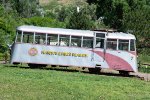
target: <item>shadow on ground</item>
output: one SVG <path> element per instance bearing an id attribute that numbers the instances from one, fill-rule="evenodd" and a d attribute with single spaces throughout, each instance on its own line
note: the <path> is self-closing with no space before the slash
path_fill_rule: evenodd
<path id="1" fill-rule="evenodd" d="M 83 70 L 82 68 L 68 67 L 41 67 L 31 68 L 27 66 L 29 65 L 19 65 L 21 64 L 17 65 L 3 64 L 3 66 L 8 67 L 13 67 L 27 69 L 33 69 L 48 70 L 62 71 L 67 72 L 79 72 L 87 74 L 100 75 L 110 76 L 123 77 L 137 77 L 134 75 L 125 75 L 127 76 L 123 75 L 122 75 L 116 72 L 115 73 L 113 72 L 105 71 L 107 72 L 103 71 L 99 73 L 89 73 L 88 69 L 86 68 Z"/>

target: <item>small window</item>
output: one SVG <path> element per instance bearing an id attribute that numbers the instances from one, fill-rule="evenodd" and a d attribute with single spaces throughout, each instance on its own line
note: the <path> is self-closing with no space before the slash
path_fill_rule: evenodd
<path id="1" fill-rule="evenodd" d="M 59 45 L 62 46 L 69 46 L 69 44 L 70 36 L 66 35 L 60 35 L 59 41 Z"/>
<path id="2" fill-rule="evenodd" d="M 21 40 L 22 32 L 20 31 L 17 32 L 17 37 L 16 42 L 21 42 Z"/>
<path id="3" fill-rule="evenodd" d="M 93 46 L 93 37 L 83 37 L 83 47 L 92 48 Z"/>
<path id="4" fill-rule="evenodd" d="M 105 38 L 105 34 L 103 33 L 96 33 L 96 37 Z"/>
<path id="5" fill-rule="evenodd" d="M 131 39 L 133 40 L 130 40 L 130 51 L 135 51 L 135 40 Z"/>
<path id="6" fill-rule="evenodd" d="M 72 36 L 71 39 L 71 46 L 77 47 L 81 47 L 81 41 L 82 37 L 76 36 Z"/>
<path id="7" fill-rule="evenodd" d="M 28 32 L 23 32 L 23 43 L 33 43 L 33 39 L 34 33 Z"/>
<path id="8" fill-rule="evenodd" d="M 35 44 L 46 44 L 46 34 L 43 33 L 39 34 L 41 33 L 36 33 L 35 36 Z"/>
<path id="9" fill-rule="evenodd" d="M 107 39 L 107 49 L 109 49 L 116 50 L 117 48 L 117 39 Z"/>
<path id="10" fill-rule="evenodd" d="M 47 44 L 50 45 L 58 45 L 58 35 L 54 34 L 48 34 L 47 39 Z"/>
<path id="11" fill-rule="evenodd" d="M 128 51 L 129 45 L 129 40 L 119 40 L 119 48 L 118 46 L 119 50 L 123 50 Z"/>
<path id="12" fill-rule="evenodd" d="M 104 39 L 98 38 L 96 38 L 96 43 L 95 48 L 104 48 Z"/>

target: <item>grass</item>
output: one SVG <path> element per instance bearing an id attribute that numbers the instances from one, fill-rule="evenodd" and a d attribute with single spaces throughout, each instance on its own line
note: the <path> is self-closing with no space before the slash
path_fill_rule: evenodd
<path id="1" fill-rule="evenodd" d="M 150 83 L 138 79 L 134 77 L 123 77 L 111 76 L 97 75 L 78 72 L 71 72 L 61 71 L 51 70 L 33 69 L 29 69 L 14 67 L 7 67 L 3 65 L 0 65 L 0 99 L 4 100 L 7 99 L 12 100 L 16 100 L 20 99 L 23 100 L 34 99 L 32 100 L 38 99 L 63 100 L 101 100 L 99 99 L 106 100 L 110 100 L 108 99 L 114 100 L 119 99 L 124 100 L 141 99 L 145 99 L 149 100 L 150 98 Z"/>

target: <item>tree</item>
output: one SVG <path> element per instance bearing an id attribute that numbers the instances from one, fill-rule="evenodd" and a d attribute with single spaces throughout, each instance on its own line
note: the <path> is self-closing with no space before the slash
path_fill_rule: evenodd
<path id="1" fill-rule="evenodd" d="M 137 38 L 138 42 L 138 47 L 144 46 L 145 47 L 149 47 L 150 41 L 149 36 L 150 38 L 150 32 L 149 34 L 150 28 L 150 20 L 150 1 L 148 0 L 91 0 L 86 0 L 90 3 L 95 3 L 97 6 L 97 13 L 96 13 L 98 17 L 102 17 L 105 25 L 107 25 L 111 27 L 112 28 L 120 29 L 122 31 L 133 30 L 133 34 L 135 34 Z"/>
<path id="2" fill-rule="evenodd" d="M 67 21 L 68 25 L 67 23 L 67 28 L 78 29 L 94 29 L 99 28 L 100 24 L 98 24 L 103 22 L 99 21 L 99 23 L 97 23 L 97 18 L 95 12 L 96 14 L 96 5 L 92 4 L 92 5 L 87 4 L 89 3 L 83 2 L 79 2 L 79 0 L 73 5 L 70 5 L 69 10 L 66 11 L 70 13 L 67 15 L 70 15 L 66 18 L 68 18 L 68 23 Z M 77 11 L 77 6 L 78 8 L 79 11 Z"/>
<path id="3" fill-rule="evenodd" d="M 39 2 L 38 0 L 12 0 L 13 8 L 14 9 L 16 10 L 18 14 L 22 17 L 28 17 L 28 18 L 38 14 Z"/>
<path id="4" fill-rule="evenodd" d="M 66 8 L 67 7 L 62 7 L 59 13 L 58 12 L 58 16 L 57 19 L 62 22 L 64 22 L 66 17 L 68 16 L 68 14 Z"/>
<path id="5" fill-rule="evenodd" d="M 24 18 L 23 20 L 26 25 L 31 25 L 38 26 L 49 27 L 53 27 L 64 28 L 65 26 L 66 25 L 62 22 L 60 22 L 57 20 L 52 18 L 46 17 L 33 17 L 29 18 Z"/>
<path id="6" fill-rule="evenodd" d="M 90 1 L 92 0 L 87 0 L 90 4 L 93 3 L 95 3 L 97 5 L 97 9 L 96 13 L 97 17 L 98 18 L 102 17 L 105 25 L 111 27 L 109 28 L 120 29 L 122 28 L 122 25 L 123 13 L 128 11 L 128 5 L 126 1 L 127 0 L 94 0 Z"/>
<path id="7" fill-rule="evenodd" d="M 78 12 L 75 10 L 73 14 L 71 16 L 69 22 L 66 27 L 72 29 L 91 29 L 93 24 L 90 20 L 89 16 L 87 14 L 83 13 L 83 11 Z"/>
<path id="8" fill-rule="evenodd" d="M 5 5 L 0 5 L 0 36 L 1 34 L 0 39 L 0 50 L 2 53 L 7 52 L 8 49 L 7 44 L 12 44 L 14 39 L 15 35 L 16 28 L 20 23 L 21 22 L 17 16 L 16 16 L 17 14 L 10 9 L 11 10 L 6 10 L 4 6 Z"/>
<path id="9" fill-rule="evenodd" d="M 124 19 L 123 21 L 124 25 L 124 29 L 127 31 L 128 30 L 133 30 L 133 34 L 135 34 L 137 38 L 138 42 L 138 44 L 137 42 L 138 47 L 150 47 L 150 9 L 148 8 L 144 8 L 146 7 L 132 11 L 129 12 L 124 15 Z"/>

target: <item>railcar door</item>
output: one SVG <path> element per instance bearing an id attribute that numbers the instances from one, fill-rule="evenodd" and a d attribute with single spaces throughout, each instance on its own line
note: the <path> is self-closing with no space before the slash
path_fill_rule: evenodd
<path id="1" fill-rule="evenodd" d="M 93 49 L 94 55 L 94 61 L 96 65 L 97 66 L 102 67 L 102 64 L 105 60 L 105 50 L 106 46 L 105 43 L 106 45 L 105 40 L 106 40 L 105 37 L 106 33 L 105 32 L 101 33 L 96 32 L 95 34 L 94 47 L 94 51 Z"/>

